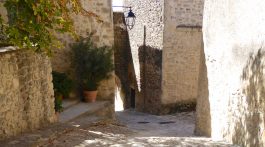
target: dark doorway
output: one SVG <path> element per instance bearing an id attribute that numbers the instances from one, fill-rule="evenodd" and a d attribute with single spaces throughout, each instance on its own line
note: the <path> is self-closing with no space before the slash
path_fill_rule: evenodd
<path id="1" fill-rule="evenodd" d="M 132 89 L 131 87 L 131 108 L 135 108 L 135 89 Z"/>

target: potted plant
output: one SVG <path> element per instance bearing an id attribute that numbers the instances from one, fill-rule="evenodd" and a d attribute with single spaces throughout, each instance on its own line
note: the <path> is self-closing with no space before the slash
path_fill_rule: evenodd
<path id="1" fill-rule="evenodd" d="M 80 79 L 80 84 L 83 90 L 84 98 L 86 102 L 95 102 L 97 94 L 97 89 L 101 81 L 109 78 L 114 68 L 114 66 L 112 56 L 112 50 L 111 48 L 106 46 L 98 47 L 94 44 L 91 38 L 92 35 L 88 35 L 86 38 L 80 37 L 80 41 L 76 43 L 73 44 L 72 47 L 74 53 L 73 62 L 76 69 L 77 75 Z"/>

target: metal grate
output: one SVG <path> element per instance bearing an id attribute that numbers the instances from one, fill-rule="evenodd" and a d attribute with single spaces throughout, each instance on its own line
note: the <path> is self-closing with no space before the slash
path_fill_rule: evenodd
<path id="1" fill-rule="evenodd" d="M 159 122 L 159 124 L 167 124 L 176 123 L 173 121 L 168 121 L 164 122 Z"/>

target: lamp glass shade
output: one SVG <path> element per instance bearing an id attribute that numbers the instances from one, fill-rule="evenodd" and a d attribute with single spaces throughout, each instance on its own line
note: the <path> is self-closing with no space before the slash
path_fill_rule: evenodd
<path id="1" fill-rule="evenodd" d="M 135 23 L 135 17 L 136 19 L 134 12 L 133 14 L 132 10 L 130 10 L 126 18 L 125 17 L 126 21 L 126 24 L 127 26 L 130 30 L 134 27 Z"/>

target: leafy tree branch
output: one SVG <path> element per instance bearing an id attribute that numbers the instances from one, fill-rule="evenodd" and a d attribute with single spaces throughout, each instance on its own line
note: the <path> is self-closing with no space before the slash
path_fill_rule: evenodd
<path id="1" fill-rule="evenodd" d="M 6 24 L 3 20 L 1 15 L 0 22 L 0 44 L 2 45 L 11 44 L 20 48 L 30 49 L 36 52 L 43 52 L 47 54 L 47 55 L 51 55 L 51 49 L 61 47 L 61 43 L 55 36 L 55 32 L 64 33 L 68 32 L 70 34 L 74 37 L 77 37 L 74 30 L 73 21 L 70 15 L 71 13 L 80 14 L 90 17 L 93 17 L 99 21 L 102 21 L 95 13 L 84 10 L 79 0 L 5 0 L 4 5 L 8 13 L 8 21 Z"/>

